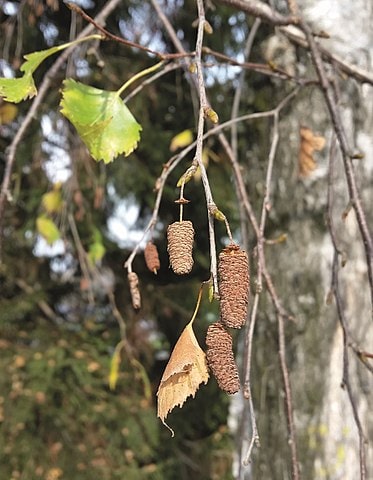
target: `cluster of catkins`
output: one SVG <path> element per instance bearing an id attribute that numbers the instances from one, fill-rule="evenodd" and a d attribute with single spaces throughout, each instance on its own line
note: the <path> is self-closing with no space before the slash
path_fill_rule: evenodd
<path id="1" fill-rule="evenodd" d="M 240 329 L 246 321 L 249 296 L 250 279 L 249 274 L 249 263 L 247 253 L 242 251 L 238 245 L 230 244 L 219 254 L 218 270 L 220 302 L 220 321 L 209 326 L 206 337 L 207 352 L 206 353 L 208 364 L 212 371 L 220 388 L 224 391 L 230 394 L 236 393 L 240 388 L 238 370 L 236 365 L 232 348 L 232 337 L 226 327 Z"/>
<path id="2" fill-rule="evenodd" d="M 207 353 L 206 351 L 207 362 L 221 389 L 230 394 L 236 393 L 240 387 L 238 371 L 234 358 L 232 346 L 232 337 L 227 328 L 241 328 L 246 322 L 250 285 L 249 268 L 249 262 L 247 254 L 237 244 L 230 244 L 219 254 L 218 271 L 220 302 L 220 321 L 214 323 L 209 326 L 206 337 Z M 194 230 L 192 222 L 183 220 L 169 224 L 167 231 L 167 248 L 169 255 L 171 268 L 178 275 L 188 274 L 192 270 L 193 264 L 192 250 L 193 252 Z M 160 266 L 158 253 L 155 245 L 149 241 L 144 251 L 145 261 L 149 270 L 156 273 Z M 137 275 L 132 272 L 128 274 L 133 305 L 136 308 L 140 308 L 140 298 L 138 292 L 138 282 Z"/>

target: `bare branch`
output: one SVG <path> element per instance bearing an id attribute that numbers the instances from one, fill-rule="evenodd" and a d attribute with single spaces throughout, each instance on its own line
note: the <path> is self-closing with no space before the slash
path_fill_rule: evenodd
<path id="1" fill-rule="evenodd" d="M 218 0 L 222 3 L 229 5 L 244 11 L 270 24 L 279 26 L 282 25 L 296 24 L 298 19 L 294 15 L 288 16 L 284 16 L 274 10 L 268 5 L 260 1 L 256 0 Z"/>
<path id="2" fill-rule="evenodd" d="M 299 18 L 296 16 L 285 17 L 274 10 L 266 4 L 258 0 L 218 0 L 222 3 L 230 5 L 266 22 L 274 26 L 280 26 L 280 31 L 286 35 L 292 41 L 303 48 L 310 49 L 311 47 L 303 31 L 295 26 L 299 24 Z M 369 72 L 349 63 L 322 47 L 318 47 L 324 59 L 331 63 L 335 63 L 344 73 L 363 83 L 368 83 L 373 85 L 373 75 Z"/>
<path id="3" fill-rule="evenodd" d="M 307 38 L 309 44 L 313 62 L 320 81 L 321 86 L 329 112 L 330 117 L 340 146 L 351 204 L 354 209 L 360 232 L 364 245 L 369 281 L 371 300 L 372 314 L 373 312 L 373 239 L 366 220 L 366 215 L 361 202 L 355 176 L 351 150 L 348 145 L 345 131 L 340 116 L 340 111 L 335 101 L 332 89 L 329 81 L 327 77 L 319 49 L 310 29 L 306 23 L 302 21 L 301 26 Z"/>
<path id="4" fill-rule="evenodd" d="M 290 378 L 286 360 L 285 332 L 284 323 L 284 318 L 281 314 L 277 315 L 278 325 L 279 356 L 285 394 L 285 406 L 289 438 L 288 442 L 291 450 L 292 472 L 292 480 L 297 480 L 301 479 L 298 461 L 295 430 L 293 414 L 294 409 L 293 408 Z"/>
<path id="5" fill-rule="evenodd" d="M 336 142 L 334 137 L 332 140 L 329 159 L 328 182 L 327 222 L 334 250 L 332 269 L 332 275 L 331 290 L 335 299 L 338 317 L 343 333 L 343 385 L 347 391 L 352 410 L 355 423 L 358 431 L 359 441 L 360 473 L 360 480 L 367 480 L 366 454 L 366 439 L 359 415 L 356 403 L 350 382 L 349 371 L 349 360 L 348 347 L 351 346 L 350 334 L 340 291 L 338 270 L 339 270 L 338 260 L 340 251 L 337 242 L 336 234 L 333 221 L 332 204 L 333 206 L 333 189 Z M 355 351 L 359 359 L 360 355 Z"/>
<path id="6" fill-rule="evenodd" d="M 111 33 L 103 27 L 94 19 L 84 12 L 79 6 L 74 3 L 67 3 L 67 6 L 74 12 L 78 14 L 102 33 L 103 33 L 106 38 L 117 42 L 127 46 L 141 50 L 154 55 L 164 60 L 168 59 L 172 59 L 179 58 L 187 56 L 192 56 L 195 54 L 184 52 L 186 53 L 166 54 L 162 53 L 143 46 L 134 42 L 123 39 L 123 38 Z"/>

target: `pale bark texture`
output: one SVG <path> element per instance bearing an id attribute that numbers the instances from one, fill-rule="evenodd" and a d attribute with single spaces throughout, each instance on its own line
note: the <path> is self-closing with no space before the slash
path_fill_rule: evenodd
<path id="1" fill-rule="evenodd" d="M 350 346 L 344 351 L 343 333 L 337 312 L 336 300 L 331 293 L 334 249 L 327 222 L 331 219 L 338 249 L 341 253 L 338 258 L 338 276 L 340 303 L 349 335 L 346 342 L 371 353 L 373 342 L 372 304 L 365 251 L 354 211 L 350 206 L 345 172 L 339 148 L 336 143 L 328 110 L 320 88 L 303 89 L 280 122 L 280 142 L 273 174 L 273 201 L 268 224 L 274 226 L 273 237 L 287 233 L 287 243 L 266 247 L 267 261 L 280 297 L 296 320 L 286 322 L 287 357 L 293 396 L 294 415 L 301 478 L 309 480 L 316 479 L 341 480 L 373 478 L 373 421 L 373 376 L 358 358 Z M 241 479 L 263 478 L 280 479 L 295 478 L 291 472 L 284 411 L 281 399 L 282 383 L 277 376 L 276 341 L 276 322 L 269 303 L 261 298 L 254 342 L 252 377 L 261 447 L 253 455 L 253 464 L 245 469 L 236 464 L 235 476 Z M 314 31 L 325 31 L 331 38 L 316 40 L 339 57 L 369 72 L 373 72 L 373 5 L 371 0 L 361 0 L 356 2 L 325 0 L 304 0 L 298 2 L 301 15 Z M 338 101 L 351 154 L 361 154 L 361 159 L 354 160 L 356 178 L 368 225 L 372 230 L 373 114 L 373 87 L 347 78 L 329 65 L 326 73 L 337 83 Z M 315 153 L 317 166 L 314 172 L 305 178 L 298 177 L 299 126 L 305 126 L 326 139 L 326 146 L 321 153 Z M 264 47 L 265 54 L 290 74 L 299 71 L 296 48 L 278 31 Z M 234 417 L 242 412 L 240 399 L 234 399 L 231 410 L 232 428 L 240 428 Z M 354 402 L 366 442 L 364 446 L 359 445 L 359 434 L 350 397 Z M 361 470 L 361 449 L 365 451 L 366 472 Z M 333 172 L 329 172 L 330 156 L 334 155 Z M 330 204 L 328 208 L 328 182 L 330 186 Z M 306 68 L 315 75 L 310 63 Z"/>

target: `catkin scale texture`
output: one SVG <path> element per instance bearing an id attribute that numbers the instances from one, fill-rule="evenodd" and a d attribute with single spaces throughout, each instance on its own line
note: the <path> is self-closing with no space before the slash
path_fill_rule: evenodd
<path id="1" fill-rule="evenodd" d="M 219 255 L 218 269 L 220 302 L 221 320 L 225 326 L 232 328 L 241 328 L 246 321 L 249 296 L 250 281 L 249 272 L 249 263 L 247 254 L 240 249 L 238 245 L 228 245 Z"/>
<path id="2" fill-rule="evenodd" d="M 167 249 L 169 254 L 170 262 L 172 269 L 176 274 L 181 275 L 189 273 L 194 265 L 192 254 L 194 237 L 194 229 L 191 221 L 181 221 L 179 222 L 175 222 L 169 225 L 167 231 L 167 242 L 168 244 Z"/>
<path id="3" fill-rule="evenodd" d="M 220 388 L 228 394 L 233 394 L 240 390 L 240 385 L 238 371 L 234 358 L 232 347 L 232 338 L 230 334 L 220 322 L 212 323 L 208 328 L 206 338 L 207 351 L 206 354 L 208 365 L 217 381 Z"/>
<path id="4" fill-rule="evenodd" d="M 134 272 L 129 272 L 128 275 L 128 279 L 131 297 L 132 303 L 133 308 L 137 310 L 138 309 L 140 309 L 141 305 L 141 296 L 139 288 L 139 280 L 137 274 Z"/>
<path id="5" fill-rule="evenodd" d="M 160 262 L 157 247 L 152 242 L 148 242 L 145 248 L 144 253 L 145 262 L 147 267 L 151 272 L 155 273 L 159 270 L 160 266 Z"/>

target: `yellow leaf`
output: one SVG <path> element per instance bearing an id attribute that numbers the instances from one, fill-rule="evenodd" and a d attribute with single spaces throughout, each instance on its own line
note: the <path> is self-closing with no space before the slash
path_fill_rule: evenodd
<path id="1" fill-rule="evenodd" d="M 12 122 L 15 118 L 18 112 L 18 108 L 14 105 L 9 103 L 4 103 L 4 104 L 0 106 L 0 125 L 6 124 Z"/>
<path id="2" fill-rule="evenodd" d="M 49 213 L 57 213 L 61 211 L 63 203 L 60 189 L 55 187 L 54 189 L 46 193 L 42 196 L 42 204 L 45 210 Z"/>
<path id="3" fill-rule="evenodd" d="M 323 149 L 325 145 L 325 138 L 321 136 L 316 136 L 310 128 L 302 126 L 300 129 L 300 147 L 298 160 L 299 170 L 299 175 L 303 177 L 309 176 L 316 168 L 317 164 L 313 156 L 314 150 L 318 151 Z"/>
<path id="4" fill-rule="evenodd" d="M 180 148 L 186 147 L 186 146 L 190 145 L 193 141 L 193 135 L 192 130 L 188 129 L 181 132 L 173 137 L 170 146 L 170 151 L 173 152 Z"/>
<path id="5" fill-rule="evenodd" d="M 182 407 L 186 399 L 190 396 L 194 397 L 201 383 L 207 383 L 209 376 L 205 354 L 199 345 L 192 328 L 192 320 L 184 329 L 175 346 L 164 372 L 157 392 L 158 404 L 157 415 L 165 425 L 169 428 L 164 421 L 170 411 L 177 406 Z M 174 432 L 170 429 L 173 437 Z"/>
<path id="6" fill-rule="evenodd" d="M 59 239 L 61 235 L 58 228 L 51 218 L 41 215 L 36 220 L 36 225 L 38 233 L 43 237 L 44 237 L 48 244 L 52 245 L 55 241 Z"/>
<path id="7" fill-rule="evenodd" d="M 116 348 L 111 359 L 109 378 L 109 386 L 110 390 L 115 390 L 116 385 L 118 378 L 119 371 L 120 357 L 121 350 L 118 348 Z"/>

